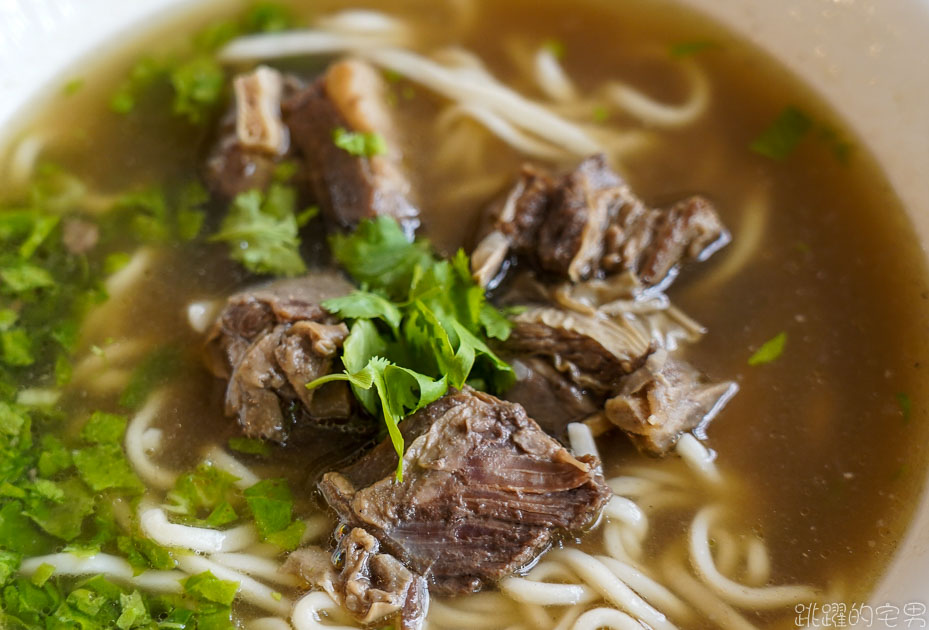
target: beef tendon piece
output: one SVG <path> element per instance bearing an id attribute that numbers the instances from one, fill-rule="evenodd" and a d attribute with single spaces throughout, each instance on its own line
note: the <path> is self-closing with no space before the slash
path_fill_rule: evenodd
<path id="1" fill-rule="evenodd" d="M 596 155 L 585 160 L 572 172 L 556 178 L 532 167 L 525 167 L 517 183 L 503 201 L 491 206 L 483 232 L 472 257 L 472 273 L 481 286 L 491 286 L 510 256 L 521 257 L 548 274 L 575 282 L 630 270 L 646 287 L 670 283 L 681 264 L 706 258 L 729 241 L 729 236 L 711 203 L 702 197 L 692 197 L 665 209 L 648 208 L 631 190 L 621 177 L 609 168 L 603 155 Z"/>
<path id="2" fill-rule="evenodd" d="M 554 307 L 531 307 L 513 319 L 514 326 L 510 335 L 503 345 L 507 352 L 517 356 L 524 355 L 549 358 L 557 370 L 565 374 L 579 386 L 601 393 L 612 392 L 623 377 L 639 367 L 652 349 L 650 336 L 647 331 L 633 319 L 603 317 L 596 314 L 586 314 Z"/>
<path id="3" fill-rule="evenodd" d="M 738 390 L 735 382 L 712 382 L 704 375 L 684 361 L 673 358 L 664 350 L 658 350 L 649 356 L 644 365 L 624 379 L 622 386 L 615 396 L 607 400 L 604 413 L 607 419 L 627 433 L 641 451 L 655 455 L 664 454 L 673 446 L 682 433 L 702 426 L 709 422 Z"/>
<path id="4" fill-rule="evenodd" d="M 429 593 L 426 579 L 412 572 L 393 556 L 379 551 L 380 545 L 377 539 L 363 529 L 355 528 L 346 533 L 342 532 L 335 554 L 318 547 L 307 547 L 291 553 L 284 566 L 284 570 L 296 574 L 310 585 L 322 589 L 363 624 L 385 623 L 395 619 L 402 630 L 416 630 L 422 627 L 428 609 Z"/>
<path id="5" fill-rule="evenodd" d="M 233 78 L 234 106 L 221 122 L 218 137 L 206 161 L 205 178 L 210 190 L 225 199 L 252 189 L 265 189 L 270 182 L 276 165 L 289 149 L 289 131 L 282 120 L 281 101 L 285 94 L 296 88 L 293 79 L 284 77 L 277 71 L 263 65 L 252 71 Z"/>
<path id="6" fill-rule="evenodd" d="M 265 287 L 236 294 L 230 298 L 207 336 L 206 364 L 215 376 L 228 380 L 225 399 L 225 414 L 236 419 L 247 436 L 284 442 L 296 418 L 321 423 L 345 424 L 352 414 L 354 404 L 348 387 L 340 383 L 330 383 L 316 390 L 306 390 L 306 383 L 329 373 L 348 331 L 346 325 L 327 313 L 319 304 L 326 299 L 347 294 L 353 287 L 338 274 L 321 272 L 295 279 L 277 282 Z"/>
<path id="7" fill-rule="evenodd" d="M 333 63 L 319 80 L 290 98 L 284 103 L 284 118 L 291 132 L 293 141 L 302 154 L 306 172 L 316 197 L 329 219 L 340 227 L 353 227 L 359 220 L 384 215 L 394 217 L 410 235 L 418 225 L 418 210 L 410 201 L 410 184 L 402 169 L 396 131 L 385 100 L 386 86 L 377 71 L 367 63 L 356 59 L 350 59 Z M 337 146 L 334 141 L 334 133 L 340 128 L 349 131 L 380 134 L 385 140 L 386 152 L 378 155 L 355 155 Z"/>
<path id="8" fill-rule="evenodd" d="M 379 540 L 382 547 L 413 571 L 427 578 L 434 593 L 450 594 L 475 591 L 529 564 L 550 546 L 559 533 L 581 530 L 592 525 L 611 495 L 594 456 L 575 457 L 542 430 L 519 406 L 467 388 L 441 398 L 401 423 L 407 442 L 402 483 L 395 480 L 396 455 L 391 458 L 392 444 L 382 443 L 349 470 L 325 474 L 319 488 L 329 503 L 349 526 L 363 528 Z"/>
<path id="9" fill-rule="evenodd" d="M 524 357 L 517 359 L 505 357 L 513 368 L 516 378 L 515 384 L 503 395 L 505 399 L 522 405 L 529 415 L 549 434 L 565 442 L 567 424 L 584 420 L 600 411 L 599 398 L 591 395 L 576 385 L 566 376 L 557 370 L 548 360 L 538 357 Z"/>

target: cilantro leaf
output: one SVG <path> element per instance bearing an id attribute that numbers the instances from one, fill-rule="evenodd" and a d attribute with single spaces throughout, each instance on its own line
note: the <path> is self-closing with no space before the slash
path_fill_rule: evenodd
<path id="1" fill-rule="evenodd" d="M 775 160 L 782 160 L 790 155 L 812 127 L 812 121 L 809 116 L 796 107 L 787 106 L 779 115 L 750 145 L 752 151 Z"/>
<path id="2" fill-rule="evenodd" d="M 169 80 L 174 90 L 173 111 L 176 115 L 184 117 L 192 124 L 198 124 L 205 121 L 210 113 L 215 109 L 222 99 L 226 85 L 226 78 L 224 70 L 217 60 L 212 55 L 201 55 L 184 62 L 171 70 L 169 74 Z"/>
<path id="3" fill-rule="evenodd" d="M 207 464 L 202 464 L 193 471 L 178 478 L 173 489 L 167 493 L 168 510 L 186 524 L 211 527 L 219 527 L 235 520 L 235 507 L 243 502 L 241 491 L 234 484 L 239 480 L 232 475 Z"/>
<path id="4" fill-rule="evenodd" d="M 23 262 L 13 266 L 0 269 L 0 279 L 4 290 L 14 293 L 22 293 L 26 291 L 54 286 L 55 282 L 50 273 L 44 269 L 35 265 Z"/>
<path id="5" fill-rule="evenodd" d="M 748 363 L 751 366 L 755 366 L 769 363 L 777 359 L 782 353 L 785 347 L 787 339 L 787 332 L 782 332 L 771 339 L 767 341 L 749 358 Z"/>
<path id="6" fill-rule="evenodd" d="M 62 496 L 68 496 L 68 501 L 50 500 L 37 494 L 28 498 L 23 514 L 27 516 L 46 532 L 65 541 L 71 541 L 79 535 L 85 518 L 93 511 L 94 505 L 93 498 L 80 482 L 72 478 L 61 483 Z"/>
<path id="7" fill-rule="evenodd" d="M 341 126 L 333 130 L 332 135 L 334 144 L 339 148 L 356 157 L 371 157 L 383 154 L 387 152 L 387 147 L 383 136 L 375 132 L 362 132 L 350 131 Z"/>
<path id="8" fill-rule="evenodd" d="M 216 577 L 209 571 L 188 577 L 182 582 L 186 593 L 200 600 L 217 603 L 228 607 L 234 599 L 238 588 L 238 582 L 222 580 Z"/>
<path id="9" fill-rule="evenodd" d="M 144 487 L 129 465 L 122 447 L 117 443 L 104 443 L 75 451 L 72 456 L 75 465 L 81 478 L 93 491 L 97 492 L 108 489 L 120 489 L 135 492 L 142 492 Z"/>
<path id="10" fill-rule="evenodd" d="M 257 455 L 264 457 L 270 456 L 271 452 L 270 446 L 265 442 L 261 440 L 244 437 L 233 437 L 228 440 L 228 445 L 230 449 L 246 454 Z"/>
<path id="11" fill-rule="evenodd" d="M 381 216 L 374 219 L 361 222 L 352 234 L 335 234 L 330 241 L 333 256 L 359 284 L 382 289 L 390 299 L 402 299 L 409 288 L 415 266 L 427 266 L 431 261 L 428 243 L 423 241 L 410 242 L 396 221 L 389 217 Z"/>
<path id="12" fill-rule="evenodd" d="M 294 276 L 304 272 L 307 268 L 299 253 L 298 225 L 295 214 L 296 204 L 296 189 L 274 182 L 265 195 L 260 190 L 253 190 L 237 195 L 222 222 L 219 232 L 210 237 L 211 241 L 228 243 L 230 256 L 254 273 Z"/>
<path id="13" fill-rule="evenodd" d="M 343 380 L 362 390 L 374 389 L 391 440 L 399 459 L 397 473 L 397 480 L 402 481 L 402 460 L 405 444 L 398 425 L 402 419 L 441 397 L 447 390 L 448 384 L 445 376 L 435 379 L 410 369 L 395 365 L 381 357 L 372 357 L 361 371 L 354 373 L 330 374 L 308 384 L 307 388 L 312 389 L 328 382 Z"/>
<path id="14" fill-rule="evenodd" d="M 399 327 L 403 314 L 397 306 L 381 295 L 366 291 L 357 290 L 350 294 L 342 297 L 333 298 L 325 301 L 321 304 L 327 311 L 344 319 L 383 319 L 395 332 Z"/>
<path id="15" fill-rule="evenodd" d="M 98 411 L 93 413 L 82 429 L 80 436 L 86 442 L 92 444 L 118 444 L 121 442 L 127 426 L 127 419 L 123 416 Z"/>
<path id="16" fill-rule="evenodd" d="M 255 484 L 244 491 L 244 496 L 254 518 L 260 534 L 265 537 L 269 534 L 283 530 L 290 525 L 293 507 L 293 499 L 286 481 L 282 479 L 268 479 Z"/>

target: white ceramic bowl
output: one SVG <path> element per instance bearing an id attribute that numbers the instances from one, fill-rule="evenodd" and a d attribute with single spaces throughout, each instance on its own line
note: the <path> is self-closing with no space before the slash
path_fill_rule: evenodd
<path id="1" fill-rule="evenodd" d="M 813 86 L 840 113 L 874 153 L 910 215 L 923 244 L 929 243 L 929 73 L 924 64 L 929 57 L 929 0 L 683 0 L 724 23 L 774 55 Z M 0 0 L 0 147 L 16 126 L 16 120 L 49 85 L 61 86 L 65 73 L 74 63 L 133 24 L 157 21 L 174 7 L 193 4 L 197 0 Z M 920 506 L 891 566 L 872 595 L 872 604 L 890 602 L 902 607 L 907 602 L 926 602 L 929 589 L 929 497 L 925 491 Z"/>

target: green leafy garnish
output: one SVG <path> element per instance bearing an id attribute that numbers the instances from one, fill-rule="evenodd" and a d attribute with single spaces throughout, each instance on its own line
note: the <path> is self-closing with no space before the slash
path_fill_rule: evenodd
<path id="1" fill-rule="evenodd" d="M 777 359 L 782 353 L 785 347 L 787 339 L 787 332 L 782 332 L 771 339 L 767 341 L 749 358 L 748 363 L 751 366 L 755 366 L 769 363 Z"/>
<path id="2" fill-rule="evenodd" d="M 266 2 L 255 5 L 239 19 L 213 23 L 195 34 L 188 50 L 173 53 L 162 59 L 143 57 L 135 63 L 110 100 L 110 108 L 116 113 L 126 115 L 134 111 L 140 101 L 158 92 L 157 87 L 162 86 L 171 89 L 171 112 L 193 124 L 200 124 L 209 119 L 226 97 L 226 75 L 216 56 L 216 51 L 235 37 L 250 33 L 279 31 L 296 25 L 293 16 L 287 8 Z"/>
<path id="3" fill-rule="evenodd" d="M 306 267 L 299 251 L 298 223 L 296 215 L 296 189 L 279 183 L 273 183 L 265 194 L 256 189 L 237 195 L 222 222 L 219 232 L 213 235 L 209 240 L 229 243 L 229 256 L 254 273 L 293 276 L 304 272 Z"/>
<path id="4" fill-rule="evenodd" d="M 271 448 L 267 443 L 261 440 L 244 437 L 233 437 L 228 440 L 228 446 L 232 450 L 246 454 L 256 455 L 264 457 L 268 457 L 271 453 Z"/>
<path id="5" fill-rule="evenodd" d="M 609 119 L 610 115 L 610 111 L 606 106 L 602 105 L 598 105 L 593 108 L 592 117 L 593 121 L 599 124 L 606 123 Z"/>
<path id="6" fill-rule="evenodd" d="M 333 142 L 339 148 L 354 156 L 363 157 L 370 157 L 383 154 L 387 152 L 387 147 L 383 136 L 375 132 L 360 132 L 350 131 L 342 127 L 339 127 L 333 130 Z"/>
<path id="7" fill-rule="evenodd" d="M 226 85 L 226 77 L 222 66 L 211 56 L 204 55 L 195 57 L 173 68 L 169 73 L 169 80 L 174 91 L 173 108 L 174 114 L 185 118 L 192 124 L 202 123 L 222 99 Z"/>
<path id="8" fill-rule="evenodd" d="M 81 90 L 84 84 L 84 80 L 81 78 L 73 78 L 65 83 L 62 89 L 62 91 L 66 96 L 70 96 L 75 94 Z"/>
<path id="9" fill-rule="evenodd" d="M 512 324 L 486 301 L 483 289 L 472 281 L 468 258 L 461 250 L 450 260 L 437 259 L 426 240 L 409 241 L 394 218 L 382 217 L 360 223 L 354 234 L 333 236 L 330 243 L 335 258 L 364 289 L 322 303 L 328 311 L 353 322 L 343 347 L 344 373 L 329 375 L 307 385 L 312 388 L 339 379 L 350 383 L 356 397 L 371 414 L 382 416 L 389 436 L 400 459 L 396 476 L 402 480 L 403 437 L 398 427 L 403 418 L 444 395 L 449 387 L 462 388 L 469 379 L 479 379 L 497 391 L 504 391 L 513 381 L 513 371 L 486 343 L 486 338 L 507 339 Z"/>
<path id="10" fill-rule="evenodd" d="M 817 135 L 818 139 L 825 143 L 839 163 L 846 166 L 850 161 L 854 146 L 851 142 L 844 137 L 838 130 L 826 124 L 820 124 L 817 131 Z"/>
<path id="11" fill-rule="evenodd" d="M 197 469 L 178 478 L 173 489 L 168 492 L 166 509 L 176 518 L 186 524 L 216 528 L 238 520 L 237 509 L 245 503 L 241 492 L 236 486 L 237 478 L 212 466 L 202 464 Z"/>
<path id="12" fill-rule="evenodd" d="M 33 584 L 38 587 L 42 587 L 55 572 L 55 567 L 48 563 L 42 563 L 36 570 L 31 579 Z"/>
<path id="13" fill-rule="evenodd" d="M 233 602 L 238 588 L 238 583 L 219 579 L 209 571 L 187 577 L 183 582 L 185 592 L 200 599 L 228 606 Z"/>
<path id="14" fill-rule="evenodd" d="M 788 106 L 781 113 L 750 145 L 751 150 L 761 155 L 777 160 L 782 160 L 789 156 L 800 142 L 812 128 L 812 121 L 809 116 L 796 107 Z"/>
<path id="15" fill-rule="evenodd" d="M 670 55 L 674 58 L 681 58 L 691 56 L 706 50 L 718 47 L 718 43 L 707 40 L 694 40 L 696 41 L 681 42 L 673 44 L 670 49 Z"/>
<path id="16" fill-rule="evenodd" d="M 305 527 L 305 522 L 292 520 L 293 498 L 285 479 L 268 479 L 260 482 L 246 489 L 244 495 L 259 532 L 263 539 L 289 551 L 294 549 L 298 546 Z"/>
<path id="17" fill-rule="evenodd" d="M 105 444 L 109 443 L 116 444 L 120 443 L 125 433 L 127 423 L 127 419 L 123 416 L 98 411 L 93 413 L 81 431 L 81 438 L 85 441 L 91 444 Z"/>

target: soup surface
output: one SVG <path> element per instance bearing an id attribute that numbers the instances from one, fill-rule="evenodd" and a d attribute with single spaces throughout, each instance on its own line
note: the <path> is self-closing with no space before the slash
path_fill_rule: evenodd
<path id="1" fill-rule="evenodd" d="M 923 379 L 929 294 L 919 246 L 891 190 L 859 141 L 807 90 L 749 44 L 675 5 L 651 2 L 459 1 L 446 3 L 391 0 L 373 7 L 402 25 L 400 39 L 361 46 L 396 46 L 448 64 L 441 49 L 468 50 L 497 81 L 595 137 L 616 170 L 649 206 L 666 207 L 694 193 L 710 198 L 733 240 L 706 261 L 687 265 L 665 290 L 672 303 L 706 328 L 700 340 L 675 351 L 712 380 L 737 382 L 738 392 L 697 435 L 713 457 L 705 478 L 674 452 L 661 459 L 641 454 L 618 428 L 595 437 L 605 479 L 647 522 L 647 531 L 623 525 L 619 512 L 609 512 L 592 530 L 558 538 L 554 546 L 619 559 L 669 590 L 658 595 L 633 579 L 618 577 L 678 627 L 789 627 L 807 602 L 861 602 L 900 542 L 924 477 L 927 400 Z M 358 4 L 322 1 L 277 8 L 222 7 L 184 17 L 70 71 L 69 80 L 16 135 L 7 156 L 0 238 L 4 239 L 0 319 L 3 355 L 1 424 L 9 465 L 3 464 L 0 517 L 4 614 L 12 627 L 45 627 L 53 619 L 103 618 L 99 602 L 128 627 L 151 627 L 151 619 L 180 623 L 188 609 L 203 629 L 215 618 L 241 625 L 269 615 L 287 620 L 307 585 L 276 567 L 268 573 L 152 541 L 140 516 L 151 505 L 175 506 L 167 518 L 186 527 L 223 529 L 257 521 L 262 542 L 245 551 L 274 568 L 300 540 L 330 548 L 336 519 L 315 487 L 322 474 L 357 457 L 360 447 L 317 435 L 281 443 L 243 439 L 240 426 L 224 412 L 225 383 L 203 367 L 205 331 L 228 296 L 284 273 L 252 273 L 219 234 L 232 202 L 202 188 L 205 161 L 231 102 L 230 78 L 261 63 L 310 82 L 345 51 L 220 63 L 215 55 L 236 35 L 294 26 L 362 38 L 349 22 L 328 24 L 325 19 Z M 473 249 L 487 207 L 513 186 L 524 163 L 567 173 L 586 156 L 543 136 L 548 152 L 533 153 L 491 132 L 478 116 L 456 115 L 457 101 L 410 75 L 382 68 L 399 151 L 420 211 L 419 237 L 428 238 L 442 257 Z M 542 606 L 501 590 L 433 599 L 429 627 L 499 627 L 570 627 L 587 610 L 616 607 L 635 613 L 575 566 L 550 580 L 594 590 L 582 603 Z M 298 231 L 300 256 L 310 271 L 335 267 L 326 239 L 338 228 L 308 214 Z M 699 515 L 716 508 L 707 536 L 710 557 L 722 576 L 752 590 L 743 600 L 690 566 Z M 231 456 L 259 479 L 285 479 L 288 490 L 244 491 L 229 480 Z M 131 573 L 171 570 L 186 581 L 179 594 Z M 491 303 L 510 303 L 514 275 L 532 266 L 518 262 L 506 281 L 488 294 Z M 78 568 L 58 553 L 129 559 Z M 317 203 L 298 176 L 288 181 L 302 207 Z M 98 426 L 117 426 L 115 439 L 91 435 L 87 422 L 97 411 Z M 267 532 L 261 512 L 273 503 L 287 514 Z M 85 580 L 99 574 L 121 586 L 121 596 Z M 612 93 L 630 89 L 648 103 L 639 109 Z M 332 607 L 319 623 L 357 623 Z M 214 581 L 202 588 L 190 579 L 209 570 Z M 273 537 L 300 522 L 295 541 Z M 232 517 L 211 521 L 227 498 Z M 249 596 L 239 577 L 249 573 L 257 584 Z M 568 94 L 558 99 L 558 76 L 570 80 Z M 558 72 L 539 71 L 540 50 Z M 799 588 L 778 600 L 774 586 Z"/>

